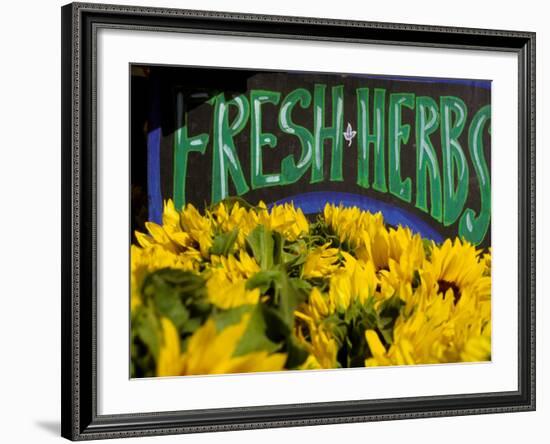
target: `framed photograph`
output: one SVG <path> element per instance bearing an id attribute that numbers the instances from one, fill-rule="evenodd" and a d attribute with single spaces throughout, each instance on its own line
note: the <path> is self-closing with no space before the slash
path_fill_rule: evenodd
<path id="1" fill-rule="evenodd" d="M 524 32 L 73 3 L 62 7 L 62 436 L 75 440 L 523 411 L 535 409 L 535 33 Z"/>

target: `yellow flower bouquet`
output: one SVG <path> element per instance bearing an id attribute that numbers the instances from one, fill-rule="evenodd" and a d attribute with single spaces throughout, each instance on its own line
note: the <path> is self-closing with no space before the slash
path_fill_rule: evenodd
<path id="1" fill-rule="evenodd" d="M 252 206 L 240 199 L 233 198 L 220 202 L 201 213 L 190 204 L 178 212 L 170 199 L 164 205 L 162 225 L 145 223 L 147 233 L 135 232 L 136 242 L 131 248 L 131 377 L 174 376 L 293 370 L 484 361 L 491 359 L 491 253 L 458 238 L 437 244 L 402 226 L 388 227 L 380 213 L 372 214 L 354 207 L 327 205 L 313 222 L 291 204 Z"/>

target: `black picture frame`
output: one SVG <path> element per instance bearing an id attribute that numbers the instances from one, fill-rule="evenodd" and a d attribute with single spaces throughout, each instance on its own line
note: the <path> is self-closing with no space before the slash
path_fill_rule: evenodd
<path id="1" fill-rule="evenodd" d="M 274 16 L 78 3 L 62 6 L 62 78 L 62 308 L 62 437 L 77 440 L 324 424 L 524 411 L 535 410 L 535 33 L 525 32 L 278 16 Z M 97 413 L 96 347 L 96 217 L 97 213 L 96 186 L 97 175 L 96 152 L 96 32 L 99 27 L 249 36 L 427 47 L 512 52 L 518 56 L 519 77 L 518 202 L 519 208 L 518 241 L 519 245 L 518 270 L 518 387 L 515 391 L 375 400 L 363 400 L 284 405 L 126 414 L 102 416 Z"/>

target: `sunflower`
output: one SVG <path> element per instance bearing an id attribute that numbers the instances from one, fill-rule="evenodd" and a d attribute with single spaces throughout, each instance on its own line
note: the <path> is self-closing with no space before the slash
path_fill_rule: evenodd
<path id="1" fill-rule="evenodd" d="M 386 231 L 381 213 L 374 214 L 361 210 L 356 207 L 346 207 L 329 204 L 324 206 L 323 214 L 323 218 L 328 227 L 337 235 L 342 243 L 347 243 L 354 249 L 363 247 L 368 240 L 376 238 L 380 231 Z"/>
<path id="2" fill-rule="evenodd" d="M 202 216 L 198 210 L 191 204 L 187 204 L 186 206 L 180 214 L 180 220 L 181 226 L 185 232 L 189 234 L 193 241 L 198 244 L 200 251 L 204 259 L 209 257 L 209 250 L 212 245 L 213 240 L 212 223 L 211 219 L 206 216 Z"/>
<path id="3" fill-rule="evenodd" d="M 305 216 L 300 208 L 296 209 L 292 203 L 287 203 L 280 205 L 274 205 L 269 211 L 264 202 L 260 201 L 255 212 L 257 216 L 256 223 L 262 225 L 271 230 L 278 232 L 290 241 L 294 241 L 305 234 L 309 232 L 309 224 Z M 254 218 L 252 211 L 249 214 Z"/>
<path id="4" fill-rule="evenodd" d="M 310 251 L 307 256 L 304 264 L 302 274 L 304 278 L 321 278 L 331 275 L 338 267 L 339 253 L 339 249 L 335 248 L 329 248 L 331 243 L 329 242 Z"/>
<path id="5" fill-rule="evenodd" d="M 476 362 L 489 360 L 491 355 L 491 325 L 489 321 L 482 329 L 481 334 L 469 337 L 460 354 L 461 361 L 468 362 Z"/>
<path id="6" fill-rule="evenodd" d="M 307 347 L 310 352 L 308 363 L 307 359 L 305 365 L 311 368 L 326 369 L 336 368 L 339 366 L 337 360 L 338 346 L 336 341 L 328 330 L 322 327 L 318 327 L 310 332 L 311 336 L 311 341 L 309 346 Z"/>
<path id="7" fill-rule="evenodd" d="M 230 208 L 225 202 L 219 202 L 209 214 L 219 231 L 224 232 L 229 232 L 238 229 L 237 242 L 239 248 L 243 248 L 245 245 L 245 239 L 257 225 L 257 216 L 254 209 L 248 209 L 240 205 L 239 202 L 235 202 Z"/>
<path id="8" fill-rule="evenodd" d="M 131 246 L 131 311 L 141 304 L 141 286 L 145 277 L 150 273 L 165 268 L 169 268 L 187 271 L 196 271 L 198 267 L 197 252 L 191 250 L 177 254 L 160 244 L 152 244 L 144 249 L 134 245 Z"/>
<path id="9" fill-rule="evenodd" d="M 321 293 L 317 287 L 312 288 L 308 304 L 300 310 L 295 311 L 295 315 L 299 321 L 296 325 L 295 334 L 298 340 L 306 349 L 309 353 L 308 357 L 301 368 L 304 369 L 319 369 L 323 368 L 327 369 L 337 367 L 337 358 L 338 346 L 329 329 L 323 325 L 322 321 L 329 315 L 329 309 L 326 296 Z M 300 322 L 304 322 L 307 332 L 308 340 L 306 338 Z"/>
<path id="10" fill-rule="evenodd" d="M 211 260 L 210 269 L 206 271 L 208 296 L 209 300 L 215 305 L 220 308 L 227 309 L 237 307 L 242 305 L 255 304 L 259 301 L 260 293 L 258 289 L 250 290 L 246 289 L 246 280 L 261 270 L 256 261 L 245 250 L 241 250 L 235 255 L 223 256 L 211 255 L 210 260 Z"/>
<path id="11" fill-rule="evenodd" d="M 431 250 L 431 257 L 423 262 L 423 276 L 428 277 L 437 286 L 436 291 L 440 294 L 445 295 L 449 292 L 453 296 L 455 303 L 459 303 L 464 291 L 468 290 L 480 300 L 486 300 L 490 299 L 491 277 L 486 275 L 487 262 L 480 260 L 480 252 L 471 244 L 457 238 L 453 241 L 448 239 L 440 246 L 433 244 Z"/>
<path id="12" fill-rule="evenodd" d="M 179 212 L 169 200 L 164 203 L 162 224 L 146 222 L 144 232 L 135 232 L 136 243 L 131 248 L 131 309 L 135 319 L 132 348 L 132 374 L 160 376 L 297 369 L 312 369 L 358 366 L 402 365 L 485 361 L 491 359 L 491 250 L 484 251 L 461 239 L 449 239 L 439 245 L 402 226 L 387 227 L 381 213 L 374 214 L 355 208 L 327 204 L 318 219 L 310 225 L 303 212 L 292 204 L 250 206 L 237 200 L 221 202 L 201 212 L 190 203 Z M 201 306 L 194 303 L 196 295 L 183 285 L 159 291 L 158 297 L 144 299 L 140 291 L 147 276 L 161 269 L 170 269 L 171 277 L 186 276 L 201 281 L 201 297 L 207 299 Z M 238 355 L 244 343 L 264 344 L 266 349 Z M 160 345 L 151 339 L 151 331 L 160 333 Z M 255 233 L 260 225 L 263 236 Z M 284 353 L 267 352 L 282 349 Z"/>
<path id="13" fill-rule="evenodd" d="M 330 281 L 328 303 L 330 314 L 336 311 L 345 312 L 354 301 L 364 304 L 370 296 L 374 296 L 379 282 L 372 262 L 366 262 L 356 259 L 350 254 L 343 252 L 342 254 L 345 260 L 345 265 L 332 274 Z"/>
<path id="14" fill-rule="evenodd" d="M 393 343 L 389 346 L 383 345 L 378 334 L 373 330 L 367 330 L 365 334 L 372 356 L 364 361 L 366 366 L 427 364 L 446 362 L 445 353 L 453 337 L 452 331 L 447 331 L 449 315 L 452 303 L 450 299 L 439 299 L 435 305 L 430 307 L 430 314 L 417 309 L 413 315 L 407 318 L 400 316 L 396 322 L 393 333 Z M 446 320 L 441 322 L 441 318 Z"/>
<path id="15" fill-rule="evenodd" d="M 331 313 L 329 303 L 328 296 L 322 293 L 317 287 L 312 287 L 307 303 L 301 305 L 294 313 L 296 317 L 309 325 L 315 325 L 319 323 Z"/>
<path id="16" fill-rule="evenodd" d="M 248 325 L 250 317 L 249 315 L 243 315 L 239 323 L 226 327 L 221 331 L 217 331 L 215 321 L 210 319 L 192 335 L 188 342 L 186 350 L 182 353 L 178 332 L 172 322 L 166 318 L 161 318 L 162 332 L 162 345 L 159 353 L 157 365 L 157 376 L 202 375 L 211 374 L 221 374 L 272 371 L 283 371 L 287 356 L 283 353 L 269 353 L 265 351 L 259 351 L 236 356 L 235 351 Z"/>
<path id="17" fill-rule="evenodd" d="M 210 271 L 210 275 L 206 283 L 207 292 L 209 301 L 219 308 L 226 309 L 233 308 L 244 305 L 257 304 L 260 298 L 260 292 L 258 288 L 250 290 L 246 288 L 246 279 L 241 279 L 231 280 L 226 271 L 220 268 L 215 268 Z"/>
<path id="18" fill-rule="evenodd" d="M 194 250 L 193 245 L 193 239 L 185 229 L 180 225 L 180 215 L 175 208 L 172 199 L 164 202 L 162 219 L 163 221 L 162 226 L 152 222 L 146 222 L 145 227 L 148 233 L 135 232 L 136 239 L 141 247 L 147 248 L 153 245 L 161 245 L 167 250 L 176 253 L 188 250 Z"/>
<path id="19" fill-rule="evenodd" d="M 232 282 L 248 279 L 256 273 L 260 271 L 260 267 L 254 258 L 249 255 L 245 250 L 239 250 L 236 255 L 223 256 L 211 255 L 211 267 L 219 269 L 224 271 L 228 279 Z"/>
<path id="20" fill-rule="evenodd" d="M 202 260 L 201 252 L 196 249 L 194 240 L 180 224 L 180 215 L 175 208 L 172 200 L 164 202 L 163 221 L 163 226 L 150 222 L 146 222 L 145 227 L 148 233 L 134 232 L 138 245 L 132 245 L 130 250 L 131 264 L 131 307 L 133 311 L 141 302 L 141 287 L 144 278 L 147 274 L 163 268 L 171 268 L 185 271 L 190 270 L 197 271 Z"/>
<path id="21" fill-rule="evenodd" d="M 382 300 L 386 300 L 397 294 L 403 301 L 407 303 L 407 310 L 411 310 L 412 306 L 419 303 L 418 298 L 412 298 L 414 292 L 413 288 L 419 284 L 419 274 L 423 267 L 425 259 L 425 251 L 422 238 L 418 234 L 414 234 L 407 228 L 399 227 L 396 229 L 390 228 L 388 239 L 388 247 L 386 251 L 387 264 L 387 268 L 379 270 L 380 288 L 380 295 Z"/>
<path id="22" fill-rule="evenodd" d="M 393 339 L 391 344 L 384 344 L 375 330 L 366 330 L 365 335 L 371 354 L 365 361 L 365 366 L 423 364 L 489 360 L 491 355 L 490 328 L 490 300 L 485 300 L 483 294 L 475 291 L 477 285 L 468 285 L 461 287 L 460 300 L 457 302 L 454 290 L 440 291 L 432 273 L 422 274 L 420 285 L 414 290 L 409 286 L 401 286 L 409 291 L 400 291 L 400 297 L 404 297 L 408 307 L 414 302 L 413 308 L 405 309 L 397 319 L 393 331 Z M 433 280 L 427 282 L 426 277 Z"/>

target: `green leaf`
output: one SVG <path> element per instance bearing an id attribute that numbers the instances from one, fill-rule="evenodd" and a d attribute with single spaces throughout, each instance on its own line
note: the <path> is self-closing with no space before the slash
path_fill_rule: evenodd
<path id="1" fill-rule="evenodd" d="M 283 263 L 288 270 L 296 268 L 298 272 L 300 267 L 306 261 L 308 249 L 307 245 L 303 239 L 299 239 L 294 242 L 290 242 L 286 241 L 283 246 L 281 254 L 281 263 Z"/>
<path id="2" fill-rule="evenodd" d="M 238 228 L 236 228 L 231 231 L 226 233 L 219 234 L 214 237 L 213 243 L 210 249 L 210 254 L 227 256 L 231 253 L 239 232 Z"/>
<path id="3" fill-rule="evenodd" d="M 146 277 L 141 291 L 145 297 L 145 304 L 151 306 L 155 316 L 160 317 L 166 317 L 172 321 L 180 335 L 188 335 L 194 332 L 198 327 L 204 323 L 212 310 L 212 306 L 207 298 L 204 278 L 190 271 L 166 268 L 153 272 Z"/>
<path id="4" fill-rule="evenodd" d="M 257 305 L 253 311 L 246 329 L 243 334 L 234 351 L 233 356 L 241 356 L 250 353 L 260 351 L 266 351 L 270 353 L 280 348 L 280 344 L 277 344 L 269 340 L 266 335 L 266 326 L 260 305 Z"/>
<path id="5" fill-rule="evenodd" d="M 423 238 L 422 241 L 425 254 L 427 259 L 429 260 L 431 257 L 432 247 L 433 245 L 431 240 Z"/>
<path id="6" fill-rule="evenodd" d="M 381 334 L 386 344 L 388 344 L 388 345 L 393 343 L 393 330 L 389 328 L 379 328 L 378 330 Z"/>
<path id="7" fill-rule="evenodd" d="M 134 340 L 131 344 L 131 364 L 130 373 L 132 378 L 147 377 L 155 376 L 156 372 L 156 367 L 155 358 L 143 342 L 136 336 Z"/>
<path id="8" fill-rule="evenodd" d="M 312 289 L 312 284 L 305 280 L 300 278 L 294 277 L 295 278 L 290 278 L 294 287 L 298 293 L 298 304 L 306 301 Z"/>
<path id="9" fill-rule="evenodd" d="M 200 328 L 204 321 L 200 318 L 196 317 L 190 319 L 184 324 L 182 326 L 180 332 L 181 333 L 185 335 L 190 335 Z"/>
<path id="10" fill-rule="evenodd" d="M 274 231 L 272 232 L 273 246 L 273 264 L 277 265 L 278 264 L 282 263 L 285 240 L 279 232 Z"/>
<path id="11" fill-rule="evenodd" d="M 414 270 L 413 275 L 412 283 L 411 284 L 413 289 L 415 289 L 419 287 L 421 283 L 420 275 L 418 270 Z"/>
<path id="12" fill-rule="evenodd" d="M 276 308 L 263 304 L 261 306 L 262 312 L 266 326 L 266 335 L 274 342 L 279 342 L 284 340 L 291 335 L 292 328 L 281 315 L 280 311 Z"/>
<path id="13" fill-rule="evenodd" d="M 220 331 L 229 326 L 238 323 L 241 319 L 243 314 L 252 310 L 256 306 L 252 305 L 243 305 L 233 308 L 217 312 L 212 315 L 212 319 L 214 320 L 216 327 L 217 331 Z"/>
<path id="14" fill-rule="evenodd" d="M 182 300 L 193 299 L 200 299 L 206 297 L 206 290 L 204 278 L 190 271 L 185 271 L 177 269 L 165 268 L 149 274 L 144 280 L 142 288 L 142 294 L 147 298 L 154 297 L 159 288 L 170 288 L 178 294 Z"/>
<path id="15" fill-rule="evenodd" d="M 330 315 L 322 321 L 322 324 L 326 326 L 331 332 L 338 345 L 341 346 L 344 344 L 347 333 L 347 327 L 344 321 L 340 319 L 336 313 Z"/>
<path id="16" fill-rule="evenodd" d="M 189 319 L 189 312 L 183 305 L 177 293 L 172 290 L 172 288 L 165 286 L 158 287 L 158 289 L 154 296 L 154 300 L 158 311 L 160 315 L 169 318 L 174 324 L 179 331 Z"/>
<path id="17" fill-rule="evenodd" d="M 286 369 L 292 369 L 297 367 L 304 363 L 309 355 L 308 351 L 303 348 L 296 340 L 293 336 L 290 336 L 286 346 L 287 355 L 287 359 L 285 365 Z"/>
<path id="18" fill-rule="evenodd" d="M 381 306 L 377 323 L 378 329 L 382 335 L 384 340 L 388 345 L 393 343 L 393 331 L 396 319 L 400 315 L 401 309 L 406 303 L 395 293 L 392 297 L 384 301 Z"/>
<path id="19" fill-rule="evenodd" d="M 266 270 L 270 269 L 274 264 L 274 253 L 275 243 L 273 237 L 272 232 L 262 225 L 259 225 L 247 236 L 246 241 L 261 269 Z"/>
<path id="20" fill-rule="evenodd" d="M 278 316 L 283 323 L 290 328 L 293 324 L 294 316 L 294 311 L 298 305 L 306 300 L 309 293 L 309 284 L 301 279 L 297 278 L 290 278 L 281 265 L 275 269 L 268 271 L 261 271 L 257 273 L 248 280 L 246 285 L 247 289 L 259 288 L 261 292 L 265 294 L 268 290 L 273 290 L 273 296 L 268 303 L 278 312 Z"/>
<path id="21" fill-rule="evenodd" d="M 246 290 L 251 290 L 255 288 L 259 288 L 261 293 L 266 293 L 278 278 L 279 280 L 280 271 L 276 270 L 271 270 L 269 271 L 260 271 L 255 274 L 247 280 L 246 285 Z"/>
<path id="22" fill-rule="evenodd" d="M 295 339 L 292 334 L 292 329 L 281 316 L 280 312 L 274 308 L 263 304 L 258 304 L 253 311 L 247 328 L 234 353 L 234 357 L 257 351 L 263 351 L 272 352 L 279 351 L 287 353 L 287 360 L 285 364 L 285 368 L 295 368 L 302 364 L 307 359 L 308 353 Z"/>
<path id="23" fill-rule="evenodd" d="M 337 360 L 342 367 L 363 367 L 365 358 L 368 357 L 369 351 L 365 336 L 365 331 L 371 329 L 378 329 L 382 321 L 375 309 L 375 300 L 372 296 L 363 303 L 355 299 L 345 311 L 333 313 L 322 321 L 324 326 L 330 331 L 338 346 Z M 392 326 L 395 318 L 391 318 Z"/>
<path id="24" fill-rule="evenodd" d="M 406 303 L 401 299 L 397 293 L 391 297 L 387 299 L 381 304 L 380 311 L 380 317 L 389 317 L 395 320 L 399 316 L 401 309 Z"/>
<path id="25" fill-rule="evenodd" d="M 297 288 L 293 280 L 290 279 L 286 273 L 281 273 L 277 283 L 279 288 L 279 306 L 281 314 L 289 326 L 292 325 L 294 317 L 294 311 L 298 304 L 306 299 L 302 295 L 301 291 Z"/>
<path id="26" fill-rule="evenodd" d="M 135 331 L 137 336 L 146 347 L 155 359 L 157 359 L 160 350 L 161 336 L 160 338 L 161 328 L 160 323 L 158 319 L 155 315 L 152 307 L 140 306 L 132 322 L 132 330 Z"/>
<path id="27" fill-rule="evenodd" d="M 294 278 L 290 278 L 282 266 L 280 266 L 275 269 L 268 271 L 261 271 L 257 273 L 248 280 L 246 285 L 248 289 L 259 288 L 262 293 L 266 293 L 269 289 L 273 289 L 274 296 L 271 303 L 277 308 L 281 317 L 287 325 L 292 325 L 294 316 L 293 313 L 298 304 L 306 300 L 307 296 L 307 286 L 302 279 Z"/>

